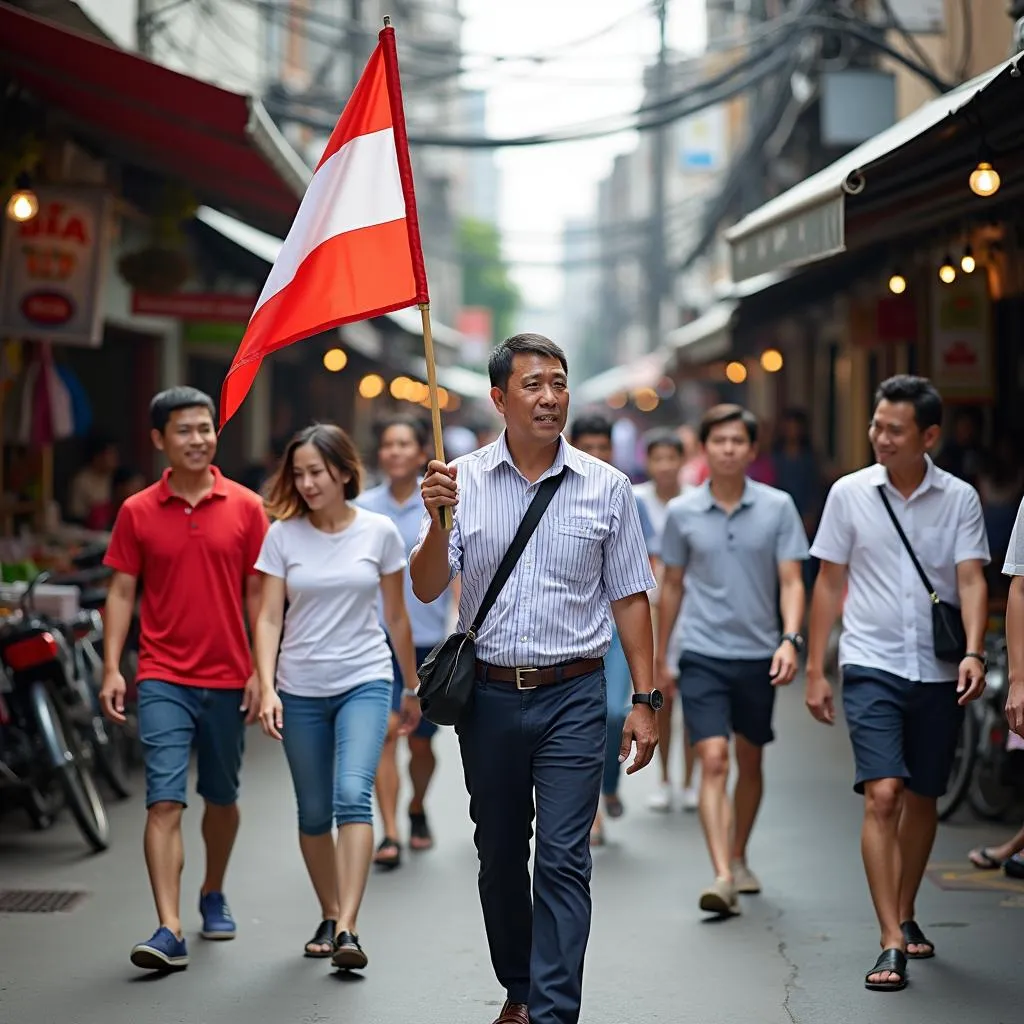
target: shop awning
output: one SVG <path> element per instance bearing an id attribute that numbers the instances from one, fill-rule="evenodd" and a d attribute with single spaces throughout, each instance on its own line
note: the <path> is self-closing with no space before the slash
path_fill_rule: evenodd
<path id="1" fill-rule="evenodd" d="M 723 300 L 713 305 L 701 316 L 669 333 L 666 339 L 668 345 L 681 362 L 696 364 L 719 358 L 731 349 L 731 327 L 738 304 L 735 300 Z"/>
<path id="2" fill-rule="evenodd" d="M 278 131 L 258 99 L 231 92 L 161 66 L 99 40 L 0 3 L 0 76 L 7 76 L 65 115 L 69 129 L 100 143 L 112 157 L 186 183 L 204 201 L 226 205 L 256 222 L 279 230 L 290 223 L 310 176 L 310 170 Z"/>
<path id="3" fill-rule="evenodd" d="M 577 404 L 589 404 L 602 402 L 617 394 L 627 394 L 643 388 L 654 388 L 665 375 L 671 353 L 666 349 L 659 349 L 625 365 L 613 367 L 586 380 L 572 389 L 572 396 Z"/>
<path id="4" fill-rule="evenodd" d="M 915 143 L 925 139 L 944 143 L 952 122 L 969 105 L 997 83 L 1008 84 L 1011 77 L 1021 81 L 1016 68 L 1017 56 L 928 103 L 898 123 L 854 149 L 839 160 L 757 209 L 725 233 L 730 249 L 732 279 L 737 282 L 786 267 L 797 266 L 844 251 L 848 245 L 848 223 L 850 203 L 885 181 L 880 168 L 899 156 L 914 160 L 918 188 L 932 184 L 924 166 L 924 157 L 938 162 L 942 148 L 922 150 L 918 161 Z M 969 127 L 975 160 L 981 133 L 976 126 Z M 1024 103 L 1024 86 L 1016 101 L 1018 108 Z M 962 177 L 965 182 L 971 166 L 962 166 Z"/>

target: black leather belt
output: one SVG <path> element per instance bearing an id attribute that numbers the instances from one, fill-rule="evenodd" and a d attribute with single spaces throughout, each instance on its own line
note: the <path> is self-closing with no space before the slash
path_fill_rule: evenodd
<path id="1" fill-rule="evenodd" d="M 584 658 L 564 663 L 560 665 L 536 668 L 532 667 L 520 667 L 512 668 L 497 666 L 478 660 L 476 662 L 476 675 L 478 680 L 488 683 L 501 683 L 510 684 L 521 690 L 529 690 L 566 681 L 601 670 L 604 663 L 602 658 Z"/>

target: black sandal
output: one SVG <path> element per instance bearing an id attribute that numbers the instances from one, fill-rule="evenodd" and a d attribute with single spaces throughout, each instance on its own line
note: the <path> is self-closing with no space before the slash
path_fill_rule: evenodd
<path id="1" fill-rule="evenodd" d="M 968 859 L 975 868 L 979 870 L 998 870 L 1003 866 L 1003 862 L 992 855 L 990 848 L 982 848 L 972 849 L 968 855 Z"/>
<path id="2" fill-rule="evenodd" d="M 935 957 L 935 946 L 925 935 L 915 920 L 911 920 L 902 923 L 900 927 L 906 945 L 924 945 L 930 947 L 927 951 L 914 953 L 907 951 L 906 955 L 908 959 L 927 959 Z"/>
<path id="3" fill-rule="evenodd" d="M 907 984 L 907 958 L 904 952 L 897 948 L 888 948 L 881 953 L 873 968 L 865 976 L 865 987 L 870 990 L 879 991 L 899 991 L 905 988 Z M 871 976 L 887 972 L 899 975 L 898 981 L 873 982 L 869 980 Z"/>
<path id="4" fill-rule="evenodd" d="M 336 920 L 325 919 L 320 924 L 313 938 L 306 943 L 304 955 L 310 958 L 326 958 L 331 957 L 334 951 L 334 945 L 336 925 Z M 320 947 L 314 951 L 309 946 Z"/>
<path id="5" fill-rule="evenodd" d="M 431 849 L 435 845 L 425 812 L 415 812 L 409 811 L 410 827 L 410 848 L 417 851 L 423 851 Z"/>
<path id="6" fill-rule="evenodd" d="M 374 859 L 374 863 L 379 867 L 390 870 L 399 867 L 401 863 L 401 850 L 400 846 L 396 840 L 389 837 L 385 837 L 378 846 Z M 387 854 L 390 856 L 382 856 L 382 854 Z"/>
<path id="7" fill-rule="evenodd" d="M 359 942 L 358 936 L 353 933 L 343 931 L 338 934 L 334 942 L 332 961 L 334 967 L 345 970 L 354 970 L 366 968 L 368 959 Z"/>

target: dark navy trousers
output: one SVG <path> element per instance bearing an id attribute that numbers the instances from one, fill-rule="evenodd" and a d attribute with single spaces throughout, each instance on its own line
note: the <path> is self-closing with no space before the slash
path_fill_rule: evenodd
<path id="1" fill-rule="evenodd" d="M 479 889 L 493 969 L 511 1001 L 528 1005 L 531 1024 L 577 1024 L 580 1014 L 583 967 L 591 922 L 591 858 L 589 835 L 600 797 L 606 737 L 607 707 L 604 671 L 526 692 L 502 683 L 478 683 L 473 702 L 458 730 L 479 862 Z M 530 846 L 536 816 L 536 855 L 531 899 Z"/>

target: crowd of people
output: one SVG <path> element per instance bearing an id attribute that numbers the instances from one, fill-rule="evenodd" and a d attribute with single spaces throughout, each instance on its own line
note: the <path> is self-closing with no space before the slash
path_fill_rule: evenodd
<path id="1" fill-rule="evenodd" d="M 897 376 L 880 386 L 869 430 L 875 464 L 835 481 L 826 498 L 800 413 L 787 414 L 768 480 L 758 479 L 759 422 L 738 404 L 709 408 L 690 442 L 681 432 L 655 431 L 645 439 L 647 481 L 636 485 L 612 465 L 612 424 L 598 416 L 569 419 L 568 365 L 560 347 L 538 334 L 503 341 L 490 358 L 491 398 L 505 428 L 494 440 L 446 464 L 429 458 L 423 425 L 400 415 L 379 424 L 375 442 L 380 485 L 363 490 L 365 470 L 351 438 L 336 425 L 314 424 L 292 436 L 261 498 L 217 470 L 213 401 L 186 386 L 161 393 L 152 401 L 152 438 L 169 463 L 160 481 L 123 501 L 106 560 L 114 572 L 106 614 L 104 710 L 122 721 L 126 686 L 118 666 L 140 589 L 141 632 L 138 687 L 148 809 L 144 845 L 159 927 L 129 953 L 139 968 L 161 971 L 186 968 L 189 954 L 181 923 L 182 818 L 192 748 L 196 748 L 207 869 L 198 899 L 204 939 L 232 939 L 237 931 L 223 885 L 239 821 L 237 800 L 247 724 L 257 723 L 284 747 L 296 798 L 299 845 L 321 915 L 312 935 L 295 950 L 348 971 L 368 966 L 357 920 L 370 869 L 400 867 L 404 850 L 425 851 L 434 843 L 428 811 L 437 725 L 424 716 L 418 689 L 432 652 L 455 626 L 475 643 L 474 686 L 456 726 L 480 866 L 478 884 L 492 966 L 506 999 L 494 1024 L 577 1024 L 591 915 L 591 848 L 604 842 L 604 818 L 622 815 L 619 779 L 659 758 L 661 782 L 650 802 L 655 811 L 675 806 L 672 750 L 682 750 L 681 805 L 699 812 L 712 878 L 696 897 L 699 911 L 730 920 L 762 886 L 746 854 L 764 792 L 763 751 L 772 740 L 775 693 L 794 679 L 805 654 L 808 710 L 820 723 L 836 723 L 835 697 L 824 668 L 828 635 L 842 610 L 842 698 L 854 754 L 854 788 L 864 796 L 862 859 L 879 923 L 881 954 L 863 980 L 868 989 L 894 991 L 907 986 L 907 960 L 936 955 L 914 912 L 964 706 L 984 691 L 989 547 L 978 492 L 933 462 L 943 414 L 941 397 L 923 377 Z M 543 490 L 547 504 L 482 623 L 469 628 L 528 510 Z M 1012 726 L 1024 734 L 1024 693 L 1015 679 L 1024 655 L 1024 600 L 1013 583 L 1009 616 Z M 411 797 L 400 824 L 398 746 L 408 744 Z M 673 738 L 673 701 L 682 702 L 683 735 Z M 374 789 L 384 834 L 374 841 Z M 819 565 L 809 603 L 807 562 Z M 1024 555 L 1005 570 L 1024 580 Z"/>

